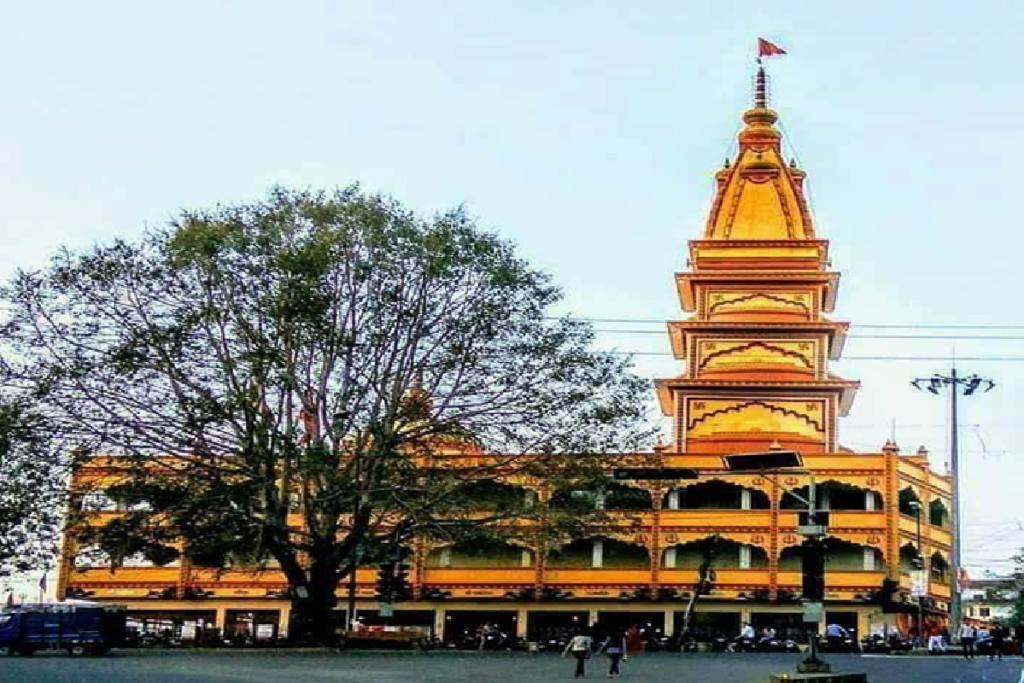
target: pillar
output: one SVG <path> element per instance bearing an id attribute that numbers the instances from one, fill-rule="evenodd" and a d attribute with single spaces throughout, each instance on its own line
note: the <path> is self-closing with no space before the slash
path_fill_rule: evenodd
<path id="1" fill-rule="evenodd" d="M 526 638 L 527 634 L 528 614 L 528 609 L 524 606 L 517 608 L 516 617 L 516 636 L 519 638 Z"/>
<path id="2" fill-rule="evenodd" d="M 588 611 L 588 627 L 592 627 L 597 623 L 599 618 L 598 613 L 599 612 L 598 608 L 590 608 Z"/>
<path id="3" fill-rule="evenodd" d="M 226 627 L 226 608 L 222 607 L 218 607 L 215 612 L 215 625 L 218 630 L 223 632 Z"/>
<path id="4" fill-rule="evenodd" d="M 439 607 L 435 610 L 434 621 L 434 636 L 437 638 L 445 638 L 446 611 L 444 607 Z"/>
<path id="5" fill-rule="evenodd" d="M 668 509 L 673 510 L 679 509 L 679 489 L 673 489 L 668 493 L 666 502 Z"/>
<path id="6" fill-rule="evenodd" d="M 669 607 L 665 609 L 664 616 L 664 634 L 672 637 L 675 633 L 675 626 L 674 621 L 675 611 L 674 607 Z"/>
<path id="7" fill-rule="evenodd" d="M 864 509 L 867 511 L 876 511 L 876 495 L 874 491 L 869 490 L 864 492 Z"/>
<path id="8" fill-rule="evenodd" d="M 664 551 L 664 561 L 663 566 L 668 569 L 672 569 L 676 568 L 677 562 L 677 548 L 671 547 Z"/>
<path id="9" fill-rule="evenodd" d="M 594 540 L 592 548 L 592 568 L 599 568 L 603 567 L 603 540 Z"/>
<path id="10" fill-rule="evenodd" d="M 741 491 L 741 510 L 750 510 L 752 506 L 752 497 L 750 489 L 744 488 Z"/>
<path id="11" fill-rule="evenodd" d="M 751 568 L 752 561 L 751 554 L 751 547 L 748 545 L 741 545 L 739 549 L 739 569 L 747 569 Z"/>

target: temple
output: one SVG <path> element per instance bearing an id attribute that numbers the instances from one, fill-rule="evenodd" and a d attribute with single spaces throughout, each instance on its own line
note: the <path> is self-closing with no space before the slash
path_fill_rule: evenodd
<path id="1" fill-rule="evenodd" d="M 595 494 L 594 501 L 620 520 L 559 548 L 497 547 L 482 555 L 478 549 L 417 543 L 411 577 L 414 599 L 396 605 L 391 623 L 430 626 L 438 637 L 457 643 L 486 623 L 510 635 L 537 642 L 585 623 L 632 627 L 650 642 L 677 632 L 712 546 L 714 579 L 696 602 L 691 631 L 698 640 L 737 635 L 743 621 L 801 640 L 799 496 L 807 493 L 809 474 L 792 472 L 779 478 L 725 472 L 722 455 L 779 448 L 797 450 L 816 479 L 819 505 L 829 511 L 824 622 L 839 623 L 863 636 L 886 627 L 910 631 L 918 605 L 909 603 L 912 570 L 917 559 L 927 567 L 923 602 L 928 628 L 939 629 L 945 622 L 950 594 L 950 477 L 931 470 L 926 450 L 905 455 L 890 441 L 874 453 L 856 453 L 840 445 L 838 419 L 849 412 L 859 384 L 830 373 L 829 362 L 840 358 L 849 325 L 828 319 L 836 304 L 840 276 L 830 268 L 828 240 L 820 239 L 805 194 L 805 172 L 786 158 L 775 111 L 768 107 L 765 72 L 758 70 L 753 107 L 745 112 L 736 155 L 714 174 L 715 190 L 703 235 L 689 243 L 687 270 L 674 276 L 681 307 L 690 317 L 667 323 L 673 355 L 683 363 L 679 375 L 657 381 L 657 399 L 673 425 L 672 441 L 647 456 L 654 467 L 698 469 L 699 480 L 640 480 L 615 484 Z M 126 604 L 139 631 L 168 632 L 181 639 L 210 628 L 274 639 L 286 630 L 290 606 L 285 578 L 275 569 L 193 566 L 186 557 L 161 567 L 140 558 L 114 569 L 69 537 L 61 557 L 60 595 Z M 120 475 L 117 458 L 98 458 L 75 474 L 80 506 L 96 521 L 124 512 L 101 489 Z M 359 613 L 370 623 L 380 617 L 374 595 L 375 567 L 359 570 L 355 586 Z M 573 499 L 572 491 L 530 490 L 527 484 L 495 483 L 554 503 Z M 902 590 L 884 610 L 883 580 L 897 580 Z"/>

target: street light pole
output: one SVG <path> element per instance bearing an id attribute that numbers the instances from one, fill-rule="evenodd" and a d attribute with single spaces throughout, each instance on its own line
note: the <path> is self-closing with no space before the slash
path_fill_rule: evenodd
<path id="1" fill-rule="evenodd" d="M 951 633 L 959 624 L 962 617 L 962 607 L 959 583 L 962 563 L 961 550 L 962 546 L 961 537 L 958 430 L 958 395 L 962 388 L 964 396 L 970 396 L 983 386 L 986 392 L 994 388 L 995 382 L 990 379 L 981 377 L 976 374 L 964 377 L 959 376 L 954 365 L 949 375 L 936 374 L 928 378 L 915 378 L 911 383 L 916 389 L 925 390 L 938 396 L 943 388 L 949 387 L 951 393 L 950 458 L 952 506 L 951 515 L 952 536 L 950 602 L 950 617 Z"/>
<path id="2" fill-rule="evenodd" d="M 912 501 L 908 504 L 917 511 L 917 548 L 918 554 L 916 570 L 920 572 L 924 569 L 924 555 L 922 541 L 922 510 L 923 506 L 920 501 Z M 924 634 L 923 627 L 924 623 L 923 608 L 924 596 L 920 594 L 917 596 L 918 608 L 917 630 L 918 640 L 918 647 L 921 647 L 924 640 Z M 927 573 L 925 576 L 926 581 L 925 585 L 927 588 Z"/>

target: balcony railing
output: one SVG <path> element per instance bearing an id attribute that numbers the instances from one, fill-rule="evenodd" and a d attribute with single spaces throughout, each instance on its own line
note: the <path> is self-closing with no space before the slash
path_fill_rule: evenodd
<path id="1" fill-rule="evenodd" d="M 433 586 L 468 584 L 533 585 L 536 581 L 536 569 L 531 567 L 522 568 L 492 567 L 477 567 L 473 568 L 428 568 L 423 573 L 423 583 Z"/>

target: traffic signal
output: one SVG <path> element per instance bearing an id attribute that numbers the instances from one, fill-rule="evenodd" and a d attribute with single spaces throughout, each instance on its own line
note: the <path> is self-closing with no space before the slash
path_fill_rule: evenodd
<path id="1" fill-rule="evenodd" d="M 379 564 L 376 587 L 376 598 L 379 602 L 388 603 L 393 602 L 393 591 L 395 578 L 396 566 L 394 563 Z"/>
<path id="2" fill-rule="evenodd" d="M 412 597 L 412 590 L 409 581 L 409 573 L 410 567 L 406 564 L 398 563 L 395 567 L 392 585 L 392 596 L 394 601 L 398 602 L 411 599 Z"/>
<path id="3" fill-rule="evenodd" d="M 817 539 L 809 538 L 802 543 L 803 596 L 805 601 L 814 602 L 823 602 L 825 593 L 825 551 L 823 543 Z"/>
<path id="4" fill-rule="evenodd" d="M 409 565 L 390 562 L 379 565 L 376 588 L 376 599 L 383 603 L 392 603 L 411 599 L 412 591 L 409 582 Z"/>

